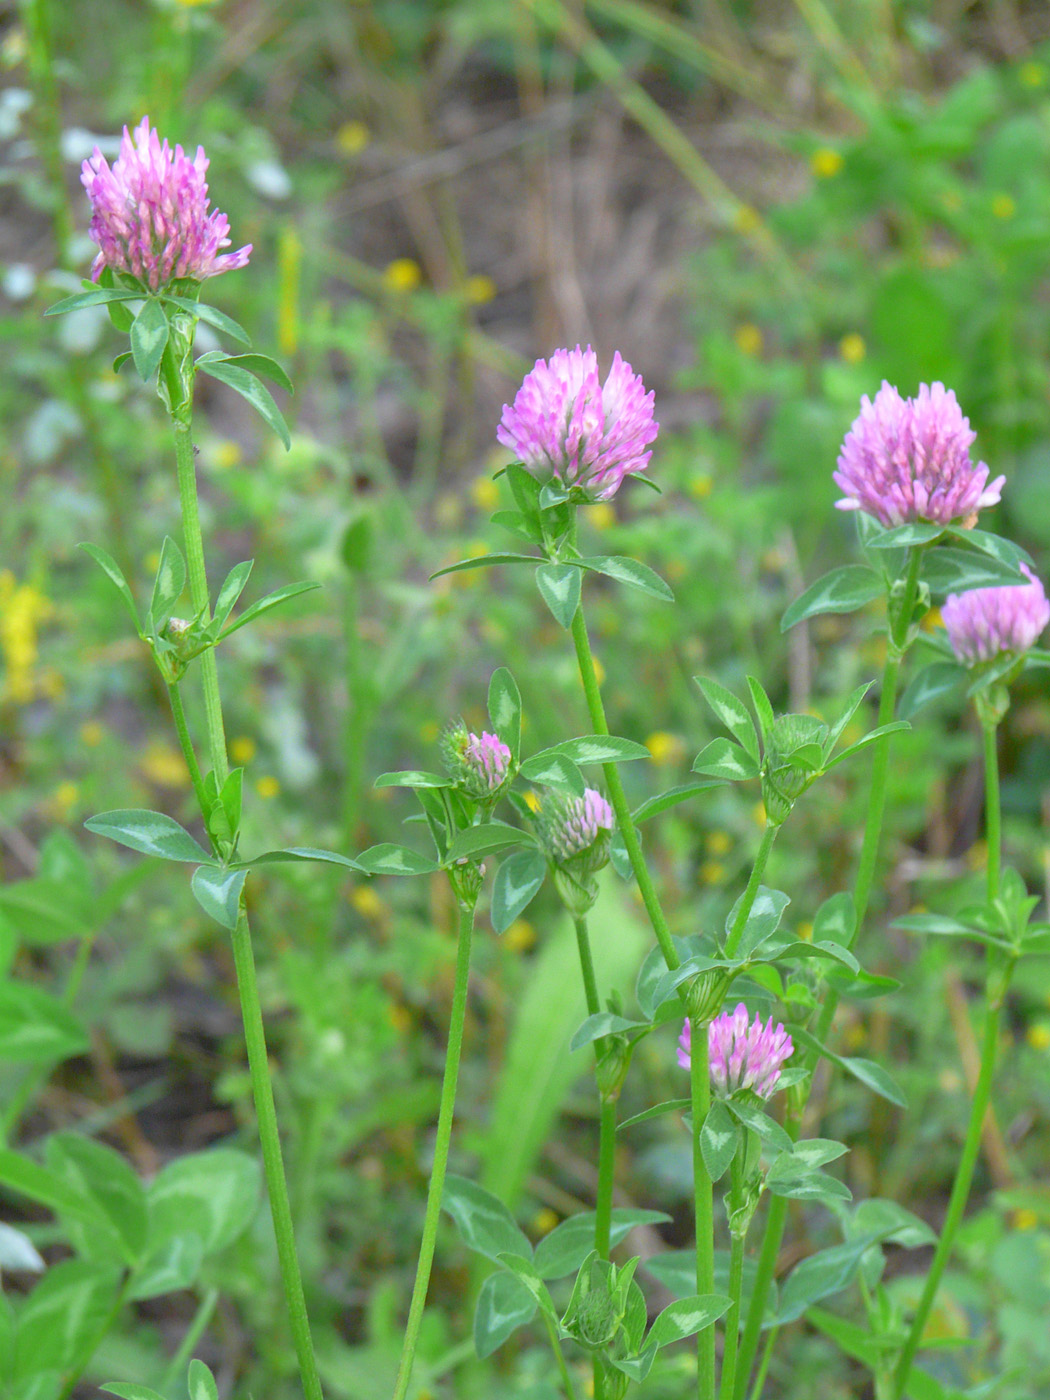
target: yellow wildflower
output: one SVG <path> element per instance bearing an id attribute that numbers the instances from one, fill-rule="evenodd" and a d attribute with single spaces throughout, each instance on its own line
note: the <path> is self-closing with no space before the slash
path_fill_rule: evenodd
<path id="1" fill-rule="evenodd" d="M 707 473 L 698 473 L 691 478 L 688 485 L 689 492 L 696 500 L 704 500 L 711 495 L 713 488 L 713 477 Z"/>
<path id="2" fill-rule="evenodd" d="M 758 326 L 752 323 L 743 323 L 734 330 L 734 340 L 739 350 L 746 355 L 754 357 L 761 354 L 764 344 L 764 339 L 762 331 Z"/>
<path id="3" fill-rule="evenodd" d="M 1039 1220 L 1038 1214 L 1030 1208 L 1020 1208 L 1013 1213 L 1012 1222 L 1014 1228 L 1020 1231 L 1026 1231 L 1034 1229 L 1038 1226 Z"/>
<path id="4" fill-rule="evenodd" d="M 713 856 L 725 856 L 732 848 L 733 840 L 728 832 L 721 830 L 714 830 L 707 834 L 705 841 L 705 848 Z"/>
<path id="5" fill-rule="evenodd" d="M 386 905 L 370 883 L 366 883 L 355 886 L 349 896 L 350 903 L 363 917 L 373 920 L 377 919 L 386 911 Z"/>
<path id="6" fill-rule="evenodd" d="M 71 781 L 67 780 L 58 784 L 53 792 L 47 805 L 53 818 L 58 821 L 67 821 L 78 801 L 80 795 L 78 785 Z"/>
<path id="7" fill-rule="evenodd" d="M 706 860 L 699 866 L 698 877 L 701 884 L 712 885 L 721 883 L 725 877 L 725 868 L 720 862 L 712 860 Z"/>
<path id="8" fill-rule="evenodd" d="M 99 746 L 105 737 L 105 727 L 97 721 L 92 720 L 84 722 L 80 727 L 79 732 L 80 741 L 87 747 L 92 748 Z"/>
<path id="9" fill-rule="evenodd" d="M 257 749 L 255 740 L 249 736 L 238 736 L 233 738 L 230 744 L 230 755 L 236 765 L 241 766 L 248 764 L 255 756 Z"/>
<path id="10" fill-rule="evenodd" d="M 1016 212 L 1016 202 L 1010 194 L 1001 193 L 994 196 L 991 207 L 993 215 L 997 218 L 1005 220 L 1013 217 Z"/>
<path id="11" fill-rule="evenodd" d="M 680 760 L 684 754 L 685 748 L 683 741 L 679 736 L 663 731 L 654 731 L 644 742 L 654 761 L 659 764 L 672 764 Z"/>
<path id="12" fill-rule="evenodd" d="M 243 452 L 240 444 L 231 439 L 224 439 L 217 442 L 211 451 L 211 462 L 215 469 L 222 471 L 232 468 L 240 464 L 243 458 Z"/>
<path id="13" fill-rule="evenodd" d="M 256 780 L 255 787 L 256 791 L 260 798 L 271 799 L 277 796 L 280 791 L 280 784 L 277 778 L 271 775 L 265 775 Z"/>
<path id="14" fill-rule="evenodd" d="M 369 128 L 364 122 L 357 120 L 352 120 L 342 124 L 338 129 L 335 137 L 337 146 L 343 154 L 351 157 L 357 155 L 370 143 L 371 135 Z"/>
<path id="15" fill-rule="evenodd" d="M 584 513 L 590 524 L 596 529 L 600 531 L 606 530 L 616 523 L 616 513 L 614 507 L 609 502 L 598 502 L 584 507 Z"/>
<path id="16" fill-rule="evenodd" d="M 543 1207 L 536 1213 L 531 1223 L 533 1232 L 538 1235 L 548 1234 L 559 1222 L 559 1218 L 556 1212 L 549 1207 Z"/>
<path id="17" fill-rule="evenodd" d="M 761 217 L 757 210 L 746 204 L 741 204 L 736 207 L 733 218 L 734 227 L 739 233 L 748 234 L 754 233 L 761 225 Z"/>
<path id="18" fill-rule="evenodd" d="M 0 571 L 0 646 L 5 668 L 4 692 L 7 698 L 17 704 L 25 704 L 31 700 L 36 690 L 35 668 L 38 651 L 38 626 L 52 614 L 52 605 L 45 595 L 31 584 L 18 584 L 11 570 Z"/>
<path id="19" fill-rule="evenodd" d="M 866 356 L 866 344 L 862 336 L 854 331 L 843 336 L 839 343 L 839 352 L 842 359 L 850 364 L 859 364 Z"/>
<path id="20" fill-rule="evenodd" d="M 1044 1022 L 1031 1025 L 1026 1032 L 1026 1040 L 1031 1047 L 1039 1051 L 1047 1050 L 1050 1046 L 1050 1025 Z"/>
<path id="21" fill-rule="evenodd" d="M 511 951 L 518 952 L 525 952 L 532 948 L 535 944 L 537 938 L 535 927 L 525 919 L 519 918 L 512 923 L 504 934 L 504 942 Z"/>
<path id="22" fill-rule="evenodd" d="M 398 258 L 389 263 L 383 273 L 383 282 L 388 291 L 399 293 L 405 293 L 417 289 L 422 281 L 422 270 L 414 260 L 409 258 Z"/>
<path id="23" fill-rule="evenodd" d="M 162 741 L 153 741 L 146 746 L 139 763 L 140 770 L 151 781 L 161 786 L 176 788 L 186 787 L 190 781 L 185 762 L 180 751 Z"/>
<path id="24" fill-rule="evenodd" d="M 825 179 L 834 177 L 842 170 L 844 163 L 842 155 L 835 149 L 828 147 L 822 147 L 813 152 L 810 163 L 813 173 L 819 178 Z"/>
<path id="25" fill-rule="evenodd" d="M 497 294 L 497 288 L 493 279 L 485 274 L 476 274 L 467 278 L 463 288 L 468 302 L 475 305 L 482 305 L 491 302 Z"/>
<path id="26" fill-rule="evenodd" d="M 470 488 L 473 501 L 478 508 L 483 511 L 494 511 L 499 503 L 500 495 L 498 484 L 488 474 L 482 474 L 474 479 Z"/>

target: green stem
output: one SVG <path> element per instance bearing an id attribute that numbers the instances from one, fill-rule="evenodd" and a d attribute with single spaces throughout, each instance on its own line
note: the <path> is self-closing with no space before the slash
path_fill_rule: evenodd
<path id="1" fill-rule="evenodd" d="M 725 1316 L 725 1336 L 720 1389 L 720 1400 L 732 1400 L 735 1384 L 739 1337 L 739 1324 L 745 1244 L 745 1234 L 734 1232 L 731 1225 L 730 1238 L 729 1297 L 732 1303 Z M 743 1157 L 746 1147 L 746 1138 L 734 1156 L 731 1171 L 731 1203 L 734 1209 L 742 1205 Z"/>
<path id="2" fill-rule="evenodd" d="M 575 929 L 588 1015 L 592 1016 L 599 1013 L 600 1005 L 589 938 L 586 916 L 579 916 L 574 918 Z"/>
<path id="3" fill-rule="evenodd" d="M 181 1379 L 192 1357 L 197 1345 L 215 1310 L 219 1295 L 217 1289 L 212 1288 L 207 1291 L 202 1299 L 177 1351 L 166 1369 L 161 1385 L 162 1394 L 169 1394 Z"/>
<path id="4" fill-rule="evenodd" d="M 191 602 L 195 613 L 206 623 L 210 617 L 210 602 L 199 513 L 194 457 L 190 421 L 179 417 L 173 418 L 177 471 Z M 211 646 L 200 655 L 201 681 L 204 699 L 210 759 L 217 787 L 221 790 L 229 771 L 215 651 Z"/>
<path id="5" fill-rule="evenodd" d="M 755 1358 L 770 1288 L 774 1277 L 788 1211 L 787 1198 L 774 1196 L 768 1209 L 752 1295 L 741 1342 L 734 1400 L 745 1400 L 749 1374 Z M 883 824 L 892 734 L 875 741 L 867 813 L 854 890 L 856 921 L 850 947 L 860 936 L 871 895 Z M 912 548 L 905 577 L 905 589 L 896 625 L 891 623 L 876 727 L 891 723 L 894 717 L 901 665 L 917 593 L 923 548 Z M 819 1043 L 824 1044 L 838 1007 L 838 993 L 829 988 L 816 1023 L 815 1036 Z M 790 1136 L 797 1140 L 808 1092 L 785 1124 Z M 811 1071 L 817 1062 L 817 1052 L 809 1050 L 802 1065 Z"/>
<path id="6" fill-rule="evenodd" d="M 707 1023 L 693 1019 L 690 1032 L 691 1088 L 694 1194 L 696 1234 L 696 1282 L 698 1295 L 714 1293 L 714 1254 L 713 1185 L 703 1158 L 700 1143 L 700 1134 L 710 1108 L 710 1073 Z M 707 1326 L 697 1337 L 698 1359 L 698 1400 L 715 1400 L 715 1329 Z"/>
<path id="7" fill-rule="evenodd" d="M 680 962 L 653 882 L 644 859 L 637 833 L 616 764 L 603 764 L 603 771 L 611 802 L 644 905 L 668 967 L 673 970 L 678 967 Z M 571 630 L 590 719 L 595 733 L 607 735 L 609 731 L 581 603 L 574 616 Z"/>
<path id="8" fill-rule="evenodd" d="M 568 1369 L 562 1346 L 553 1322 L 544 1312 L 543 1318 L 552 1350 L 565 1390 L 567 1400 L 577 1400 L 576 1393 L 571 1374 Z"/>
<path id="9" fill-rule="evenodd" d="M 251 1081 L 282 1280 L 306 1400 L 322 1400 L 322 1391 L 313 1349 L 303 1289 L 296 1251 L 293 1225 L 285 1176 L 256 977 L 254 957 L 248 920 L 242 904 L 232 938 L 233 950 Z"/>
<path id="10" fill-rule="evenodd" d="M 999 771 L 997 753 L 997 724 L 990 722 L 982 724 L 984 745 L 987 862 L 986 875 L 987 899 L 990 904 L 998 897 L 1001 865 L 1001 804 L 999 786 Z"/>
<path id="11" fill-rule="evenodd" d="M 776 825 L 767 823 L 747 886 L 725 946 L 725 954 L 728 959 L 735 956 L 739 942 L 756 897 L 768 858 L 780 827 Z"/>
<path id="12" fill-rule="evenodd" d="M 394 1392 L 394 1400 L 404 1400 L 410 1380 L 432 1265 L 452 1129 L 458 1073 L 464 1030 L 474 909 L 460 907 L 457 959 L 447 1052 L 441 1094 L 433 1163 L 425 1213 L 423 1233 L 403 1346 Z"/>
<path id="13" fill-rule="evenodd" d="M 986 998 L 979 1074 L 973 1097 L 966 1135 L 954 1182 L 942 1231 L 908 1335 L 893 1375 L 891 1391 L 892 1400 L 900 1400 L 906 1388 L 914 1360 L 965 1210 L 980 1148 L 982 1132 L 991 1097 L 1003 1003 L 1012 963 L 1004 969 L 994 949 L 988 948 Z M 984 740 L 986 805 L 986 831 L 988 843 L 987 890 L 989 903 L 998 896 L 1001 852 L 1001 815 L 995 723 L 984 723 Z"/>
<path id="14" fill-rule="evenodd" d="M 251 1082 L 282 1281 L 299 1368 L 306 1400 L 323 1400 L 307 1314 L 279 1136 L 249 924 L 243 901 L 231 936 Z M 170 344 L 160 370 L 169 392 L 186 557 L 192 606 L 203 622 L 209 619 L 209 596 L 199 512 L 191 428 L 192 410 L 192 370 L 178 370 Z M 215 782 L 221 790 L 229 771 L 215 651 L 209 647 L 200 658 L 210 757 Z M 199 800 L 205 796 L 199 770 L 194 784 Z M 192 331 L 183 346 L 188 360 L 192 342 Z M 208 809 L 202 802 L 202 814 L 207 821 Z"/>
<path id="15" fill-rule="evenodd" d="M 762 1395 L 774 1347 L 780 1330 L 779 1326 L 774 1326 L 768 1332 L 767 1339 L 756 1375 L 755 1382 L 751 1395 L 751 1400 L 761 1400 Z"/>
<path id="16" fill-rule="evenodd" d="M 595 1246 L 601 1258 L 608 1259 L 610 1250 L 611 1219 L 615 1165 L 615 1143 L 617 1108 L 616 1099 L 602 1101 L 600 1111 L 599 1176 L 596 1201 Z"/>
<path id="17" fill-rule="evenodd" d="M 202 814 L 207 814 L 209 805 L 205 793 L 202 777 L 189 732 L 178 683 L 167 684 L 168 694 L 179 742 L 189 773 L 194 791 Z"/>

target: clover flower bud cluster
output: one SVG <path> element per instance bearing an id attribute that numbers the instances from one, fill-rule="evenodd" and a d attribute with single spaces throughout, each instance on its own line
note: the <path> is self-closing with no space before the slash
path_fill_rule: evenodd
<path id="1" fill-rule="evenodd" d="M 480 736 L 470 731 L 461 721 L 450 726 L 442 737 L 441 748 L 448 773 L 472 797 L 481 799 L 494 796 L 502 787 L 510 775 L 511 751 L 496 735 L 484 731 Z"/>
<path id="2" fill-rule="evenodd" d="M 833 479 L 845 494 L 836 504 L 841 510 L 864 510 L 887 528 L 915 521 L 972 524 L 980 508 L 998 503 L 1005 478 L 1001 476 L 989 484 L 987 464 L 971 462 L 969 449 L 976 438 L 953 393 L 938 382 L 921 386 L 915 399 L 905 399 L 885 380 L 873 401 L 864 395 L 861 411 L 844 440 Z"/>
<path id="3" fill-rule="evenodd" d="M 955 655 L 962 664 L 972 667 L 1009 653 L 1020 654 L 1032 647 L 1050 621 L 1050 607 L 1043 585 L 1028 566 L 1022 563 L 1020 568 L 1030 581 L 1026 584 L 974 589 L 949 595 L 940 612 Z"/>
<path id="4" fill-rule="evenodd" d="M 201 146 L 192 161 L 177 144 L 173 152 L 144 117 L 132 136 L 125 126 L 119 155 L 111 168 L 98 147 L 83 164 L 81 179 L 94 207 L 89 233 L 100 249 L 91 269 L 96 282 L 104 268 L 132 275 L 156 293 L 177 278 L 198 281 L 248 265 L 251 244 L 229 254 L 218 251 L 230 245 L 228 218 L 217 209 L 210 212 L 205 175 L 209 162 Z"/>
<path id="5" fill-rule="evenodd" d="M 764 1027 L 759 1014 L 750 1025 L 746 1006 L 741 1002 L 732 1013 L 726 1012 L 714 1019 L 708 1027 L 709 1062 L 712 1085 L 719 1096 L 726 1097 L 741 1089 L 750 1089 L 762 1099 L 769 1098 L 776 1089 L 784 1063 L 793 1052 L 793 1043 L 782 1024 L 773 1025 L 772 1016 Z M 679 1040 L 678 1063 L 685 1070 L 691 1065 L 691 1026 L 687 1019 Z"/>
<path id="6" fill-rule="evenodd" d="M 587 867 L 584 873 L 591 874 L 607 863 L 611 835 L 615 822 L 610 804 L 597 790 L 586 788 L 582 797 L 552 795 L 543 802 L 539 816 L 542 839 L 552 858 L 557 862 Z"/>
<path id="7" fill-rule="evenodd" d="M 526 377 L 512 405 L 505 405 L 496 437 L 532 472 L 545 480 L 552 478 L 566 488 L 579 488 L 593 499 L 604 500 L 615 494 L 626 475 L 644 471 L 652 454 L 646 450 L 657 436 L 658 426 L 653 417 L 653 392 L 646 392 L 642 380 L 617 351 L 604 385 L 599 380 L 597 357 L 589 345 L 585 351 L 578 346 L 574 350 L 560 349 L 552 353 L 549 362 L 540 359 Z"/>

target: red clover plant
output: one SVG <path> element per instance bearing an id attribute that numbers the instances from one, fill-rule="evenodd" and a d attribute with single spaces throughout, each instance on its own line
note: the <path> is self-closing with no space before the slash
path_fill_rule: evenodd
<path id="1" fill-rule="evenodd" d="M 87 827 L 136 851 L 195 866 L 190 885 L 203 910 L 231 933 L 265 1171 L 282 1277 L 305 1396 L 321 1397 L 285 1182 L 243 889 L 253 868 L 280 861 L 326 861 L 367 876 L 446 873 L 460 915 L 455 981 L 428 1201 L 393 1400 L 408 1396 L 443 1205 L 469 1245 L 496 1266 L 479 1295 L 475 1335 L 485 1355 L 510 1334 L 499 1318 L 510 1308 L 518 1327 L 540 1315 L 566 1396 L 574 1396 L 573 1347 L 589 1359 L 595 1400 L 617 1400 L 645 1382 L 662 1347 L 695 1336 L 697 1400 L 759 1398 L 778 1330 L 821 1300 L 833 1254 L 840 1287 L 882 1243 L 900 1237 L 915 1218 L 883 1201 L 850 1206 L 850 1190 L 824 1167 L 847 1151 L 841 1142 L 800 1136 L 814 1070 L 821 1057 L 898 1105 L 902 1095 L 881 1066 L 841 1055 L 828 1043 L 840 994 L 876 987 L 856 956 L 874 885 L 893 733 L 908 725 L 897 713 L 900 663 L 920 639 L 937 658 L 914 678 L 901 703 L 910 716 L 931 696 L 964 679 L 983 727 L 989 855 L 985 903 L 959 920 L 913 915 L 899 925 L 986 943 L 986 1015 L 979 1079 L 949 1209 L 917 1309 L 907 1318 L 880 1287 L 865 1292 L 869 1315 L 852 1348 L 894 1400 L 904 1395 L 968 1196 L 993 1077 L 1001 1010 L 1015 962 L 1044 943 L 1029 923 L 1032 903 L 1014 871 L 1001 871 L 996 734 L 1017 672 L 1048 658 L 1031 650 L 1050 617 L 1045 591 L 1019 548 L 976 527 L 977 511 L 998 501 L 1004 480 L 969 456 L 974 437 L 952 391 L 934 383 L 907 400 L 888 384 L 863 405 L 838 458 L 839 508 L 856 512 L 863 561 L 821 578 L 788 609 L 783 626 L 885 600 L 887 643 L 876 725 L 840 749 L 872 683 L 857 688 L 835 722 L 775 711 L 759 679 L 748 677 L 750 705 L 709 677 L 697 677 L 703 699 L 730 736 L 710 741 L 694 761 L 695 780 L 630 810 L 618 765 L 649 757 L 642 744 L 610 733 L 583 609 L 584 585 L 596 575 L 666 605 L 672 590 L 641 560 L 579 552 L 579 506 L 612 499 L 632 477 L 646 484 L 657 430 L 652 395 L 618 352 L 603 383 L 593 349 L 558 349 L 529 373 L 496 431 L 510 459 L 500 475 L 513 500 L 495 518 L 530 550 L 462 560 L 453 570 L 502 565 L 533 570 L 541 599 L 573 645 L 591 731 L 523 756 L 521 695 L 509 670 L 497 670 L 488 688 L 489 731 L 452 722 L 439 743 L 444 770 L 385 773 L 376 784 L 414 789 L 433 850 L 382 844 L 355 856 L 303 847 L 247 855 L 240 850 L 242 771 L 228 766 L 216 652 L 229 634 L 310 585 L 292 584 L 234 614 L 252 563 L 237 564 L 213 598 L 207 580 L 192 435 L 195 375 L 205 372 L 244 396 L 287 444 L 287 428 L 258 374 L 290 387 L 278 365 L 255 352 L 193 354 L 198 320 L 247 345 L 242 328 L 199 298 L 207 278 L 247 266 L 250 246 L 229 253 L 228 220 L 209 208 L 205 157 L 163 144 L 145 117 L 111 168 L 98 151 L 83 166 L 98 253 L 87 289 L 51 310 L 106 304 L 143 382 L 153 382 L 172 425 L 184 540 L 165 539 L 148 609 L 141 616 L 118 564 L 97 545 L 84 546 L 117 587 L 160 671 L 200 812 L 206 846 L 164 813 L 125 809 L 94 816 Z M 499 934 L 526 910 L 549 875 L 575 926 L 587 1017 L 566 1050 L 593 1047 L 598 1120 L 595 1210 L 560 1226 L 534 1251 L 503 1203 L 462 1177 L 448 1177 L 476 906 L 494 858 L 490 919 Z M 689 1096 L 650 1107 L 639 1119 L 676 1112 L 692 1144 L 695 1263 L 691 1288 L 650 1322 L 634 1259 L 617 1263 L 610 1253 L 634 1223 L 666 1217 L 613 1208 L 616 1138 L 618 1101 L 638 1043 L 684 1018 L 677 1057 L 690 1076 Z M 690 927 L 663 900 L 638 838 L 638 824 L 726 784 L 751 782 L 763 798 L 763 831 L 746 886 L 719 930 Z M 873 748 L 867 815 L 852 882 L 812 912 L 812 937 L 794 938 L 780 927 L 789 896 L 762 883 L 776 836 L 811 787 L 849 755 Z M 636 886 L 656 937 L 635 989 L 639 1011 L 627 1017 L 620 988 L 605 986 L 589 937 L 600 872 L 607 862 Z M 770 1301 L 790 1199 L 825 1205 L 842 1225 L 845 1243 L 801 1262 Z M 190 681 L 200 686 L 206 720 L 204 741 L 192 735 L 181 693 Z M 743 1287 L 749 1231 L 758 1219 L 760 1237 L 747 1307 Z M 919 628 L 940 598 L 947 634 Z M 196 1362 L 195 1394 L 214 1395 L 212 1375 Z M 715 1186 L 726 1177 L 723 1224 L 715 1208 Z M 188 582 L 191 614 L 173 616 Z M 716 1252 L 716 1234 L 728 1237 L 728 1264 Z M 600 767 L 606 796 L 588 774 Z"/>

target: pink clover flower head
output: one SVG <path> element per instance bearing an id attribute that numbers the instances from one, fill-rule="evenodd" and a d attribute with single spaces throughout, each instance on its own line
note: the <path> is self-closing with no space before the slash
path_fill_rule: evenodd
<path id="1" fill-rule="evenodd" d="M 750 1025 L 746 1006 L 741 1002 L 733 1012 L 724 1012 L 712 1021 L 708 1028 L 709 1060 L 712 1085 L 718 1095 L 725 1097 L 740 1089 L 749 1088 L 762 1099 L 769 1098 L 775 1090 L 784 1063 L 793 1052 L 793 1042 L 781 1023 L 773 1026 L 772 1016 L 764 1027 L 758 1013 Z M 678 1063 L 684 1070 L 691 1066 L 691 1024 L 687 1019 L 679 1040 Z"/>
<path id="2" fill-rule="evenodd" d="M 1023 653 L 1032 647 L 1050 621 L 1050 606 L 1043 585 L 1028 566 L 1022 563 L 1020 568 L 1030 581 L 1026 584 L 974 589 L 949 596 L 940 612 L 955 655 L 962 664 L 971 667 L 990 661 L 1005 653 Z"/>
<path id="3" fill-rule="evenodd" d="M 230 244 L 228 217 L 218 210 L 210 211 L 205 175 L 209 162 L 201 146 L 191 160 L 178 144 L 172 151 L 144 117 L 132 136 L 125 126 L 119 155 L 111 168 L 98 147 L 83 164 L 81 179 L 94 207 L 88 233 L 100 248 L 90 274 L 96 282 L 105 267 L 132 275 L 156 293 L 177 278 L 198 281 L 247 265 L 252 248 L 250 244 L 232 253 L 219 252 Z"/>
<path id="4" fill-rule="evenodd" d="M 573 350 L 557 349 L 546 362 L 540 358 L 523 382 L 512 405 L 505 405 L 496 438 L 532 472 L 544 479 L 553 478 L 566 488 L 578 487 L 594 499 L 604 500 L 615 494 L 626 475 L 645 470 L 652 454 L 647 449 L 656 438 L 659 426 L 653 418 L 653 396 L 617 350 L 604 385 L 599 380 L 597 357 L 589 345 L 585 351 L 578 346 Z"/>
<path id="5" fill-rule="evenodd" d="M 484 731 L 480 737 L 471 731 L 462 754 L 462 759 L 466 767 L 471 770 L 475 788 L 490 793 L 497 791 L 507 779 L 511 761 L 511 752 L 508 746 L 495 735 Z"/>
<path id="6" fill-rule="evenodd" d="M 873 401 L 864 395 L 860 413 L 844 440 L 833 479 L 845 494 L 836 507 L 845 510 L 864 510 L 888 528 L 915 521 L 973 524 L 980 509 L 998 502 L 1005 476 L 988 483 L 989 469 L 984 463 L 972 464 L 969 450 L 976 437 L 962 413 L 954 392 L 938 382 L 920 385 L 916 398 L 905 399 L 885 380 Z"/>
<path id="7" fill-rule="evenodd" d="M 583 797 L 568 797 L 551 803 L 546 814 L 545 833 L 548 846 L 557 860 L 568 861 L 592 848 L 598 843 L 606 844 L 615 824 L 611 805 L 597 790 L 586 788 Z"/>

